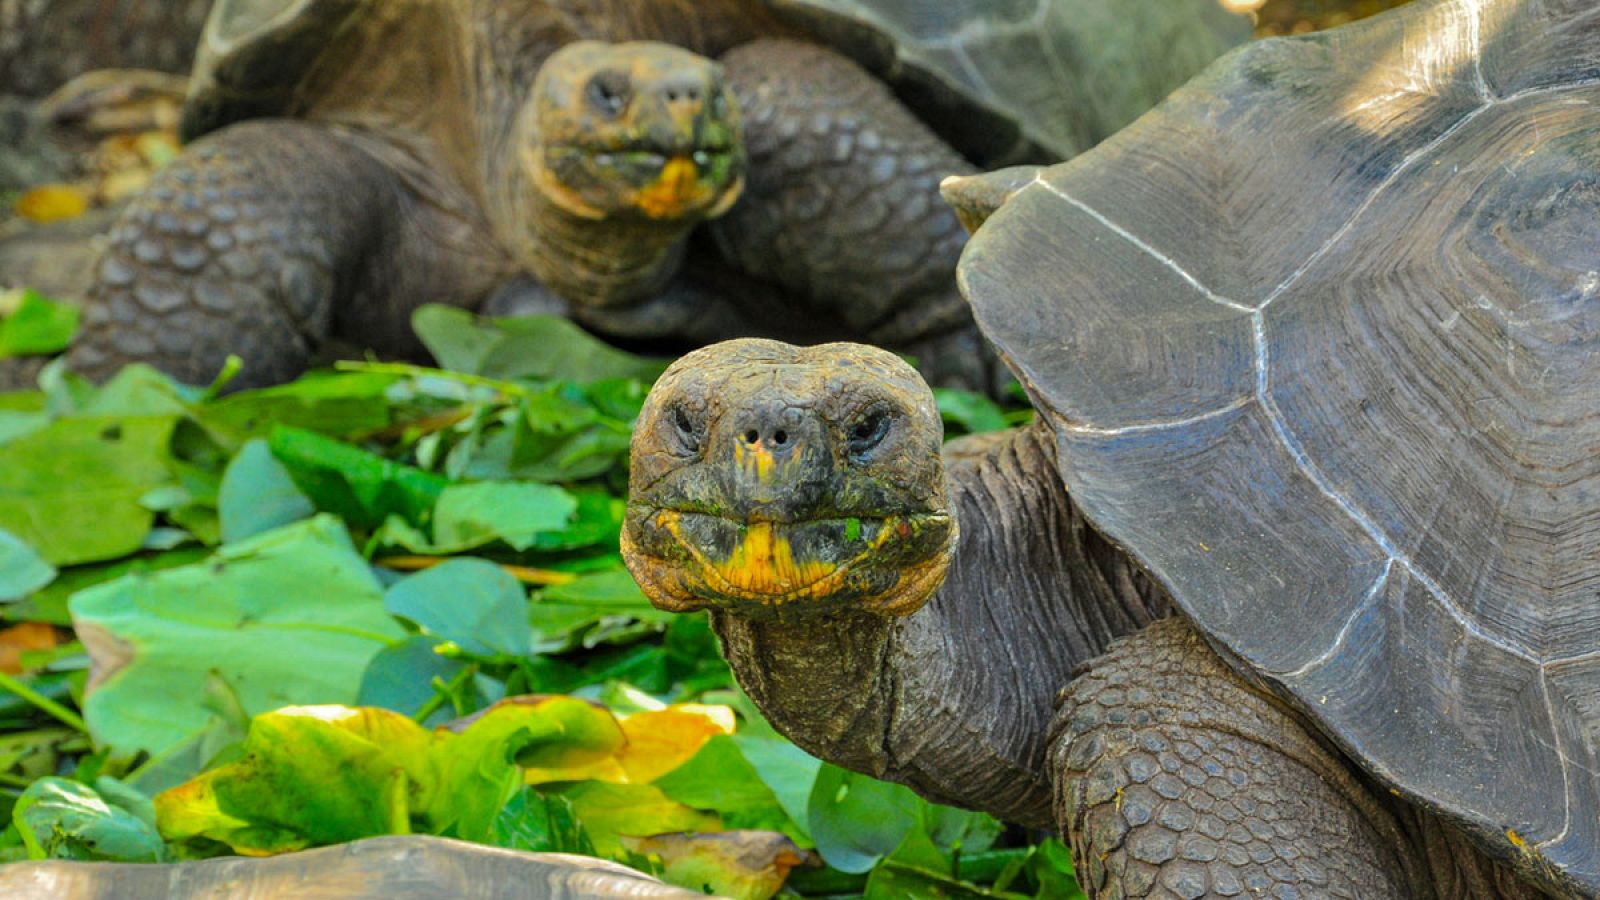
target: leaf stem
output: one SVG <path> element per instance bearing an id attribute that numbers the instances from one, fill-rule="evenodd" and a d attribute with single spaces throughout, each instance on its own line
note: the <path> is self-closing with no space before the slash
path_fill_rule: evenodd
<path id="1" fill-rule="evenodd" d="M 4 672 L 0 672 L 0 688 L 18 696 L 77 731 L 87 734 L 89 730 L 81 716 L 64 706 L 32 689 L 21 681 Z"/>

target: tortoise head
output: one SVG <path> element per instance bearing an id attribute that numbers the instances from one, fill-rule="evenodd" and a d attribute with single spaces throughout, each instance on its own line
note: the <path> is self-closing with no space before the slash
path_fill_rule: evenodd
<path id="1" fill-rule="evenodd" d="M 619 217 L 692 222 L 722 214 L 737 198 L 743 185 L 745 164 L 737 107 L 724 85 L 720 67 L 710 59 L 670 45 L 651 42 L 606 43 L 585 40 L 564 46 L 548 58 L 538 73 L 525 117 L 529 125 L 524 159 L 536 189 L 559 208 L 586 220 Z"/>
<path id="2" fill-rule="evenodd" d="M 957 531 L 947 503 L 941 451 L 942 425 L 930 390 L 913 369 L 887 351 L 854 344 L 826 344 L 805 349 L 764 339 L 724 342 L 689 354 L 668 369 L 646 399 L 632 444 L 631 491 L 622 537 L 623 558 L 654 605 L 675 612 L 715 606 L 757 617 L 802 617 L 854 609 L 901 616 L 918 609 L 944 579 Z"/>

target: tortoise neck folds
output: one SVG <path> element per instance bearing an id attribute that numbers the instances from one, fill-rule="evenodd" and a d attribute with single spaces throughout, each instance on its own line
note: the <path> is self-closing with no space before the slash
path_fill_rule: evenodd
<path id="1" fill-rule="evenodd" d="M 740 683 L 779 730 L 813 753 L 852 768 L 910 785 L 924 795 L 1039 827 L 1053 827 L 1044 759 L 1055 695 L 1078 665 L 1100 654 L 1112 638 L 1137 630 L 1170 610 L 1168 599 L 1127 558 L 1094 532 L 1068 498 L 1057 474 L 1052 434 L 1039 426 L 955 443 L 946 455 L 949 506 L 961 532 L 947 579 L 926 605 L 907 617 L 894 618 L 858 611 L 801 623 L 747 616 L 730 609 L 713 609 L 711 620 Z"/>
<path id="2" fill-rule="evenodd" d="M 580 40 L 553 52 L 535 78 L 513 134 L 499 199 L 510 204 L 513 227 L 505 233 L 524 236 L 516 251 L 541 281 L 579 306 L 611 307 L 629 303 L 656 293 L 678 268 L 686 235 L 697 223 L 724 213 L 740 195 L 745 164 L 738 113 L 723 84 L 721 68 L 711 60 L 676 47 L 652 42 L 606 43 Z"/>

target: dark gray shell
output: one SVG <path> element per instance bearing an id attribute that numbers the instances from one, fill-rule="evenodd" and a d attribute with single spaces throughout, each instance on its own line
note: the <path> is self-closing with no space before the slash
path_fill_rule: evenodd
<path id="1" fill-rule="evenodd" d="M 501 40 L 507 25 L 526 29 L 534 41 L 660 39 L 715 56 L 741 41 L 768 33 L 812 37 L 846 52 L 894 84 L 904 98 L 969 157 L 983 164 L 1070 157 L 1126 124 L 1248 34 L 1246 20 L 1224 12 L 1213 0 L 834 0 L 217 0 L 202 41 L 183 131 L 190 138 L 246 117 L 308 114 L 342 59 L 383 66 L 438 65 L 451 44 L 423 50 L 415 44 L 437 38 L 443 29 L 434 26 L 412 33 L 390 26 L 394 20 L 437 17 L 454 22 L 494 22 L 480 32 Z M 442 90 L 450 80 L 436 77 L 395 79 L 396 89 L 411 93 Z M 347 48 L 354 31 L 367 43 L 412 44 L 369 55 Z M 461 29 L 462 40 L 473 40 L 472 29 Z"/>
<path id="2" fill-rule="evenodd" d="M 980 322 L 1058 433 L 1063 475 L 1079 504 L 1107 534 L 1143 562 L 1223 653 L 1279 690 L 1385 784 L 1462 826 L 1527 875 L 1559 893 L 1600 894 L 1600 14 L 1592 0 L 1435 0 L 1327 33 L 1255 44 L 1231 54 L 1132 127 L 1022 188 L 983 225 L 965 252 L 959 275 Z"/>

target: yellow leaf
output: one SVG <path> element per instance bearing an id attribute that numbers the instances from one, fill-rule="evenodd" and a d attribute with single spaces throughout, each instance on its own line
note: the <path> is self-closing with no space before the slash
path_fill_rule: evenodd
<path id="1" fill-rule="evenodd" d="M 649 783 L 691 759 L 711 737 L 733 733 L 735 724 L 733 711 L 729 707 L 691 704 L 668 706 L 662 710 L 637 713 L 622 721 L 622 728 L 628 742 L 620 754 L 620 763 L 629 783 Z"/>
<path id="2" fill-rule="evenodd" d="M 89 206 L 89 193 L 77 185 L 59 184 L 48 184 L 33 189 L 23 194 L 16 203 L 15 210 L 22 217 L 38 222 L 44 223 L 75 218 L 84 214 Z"/>
<path id="3" fill-rule="evenodd" d="M 797 866 L 817 866 L 821 863 L 815 853 L 802 850 L 783 834 L 769 831 L 734 830 L 720 833 L 683 833 L 661 834 L 645 837 L 623 837 L 619 840 L 629 851 L 658 858 L 664 865 L 662 879 L 686 888 L 705 891 L 736 900 L 768 900 L 781 889 L 790 870 Z"/>

